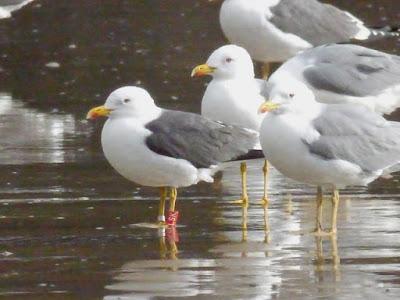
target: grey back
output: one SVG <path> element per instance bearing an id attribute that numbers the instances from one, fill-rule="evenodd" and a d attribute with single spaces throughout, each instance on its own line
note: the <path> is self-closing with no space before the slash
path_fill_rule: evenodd
<path id="1" fill-rule="evenodd" d="M 269 21 L 284 32 L 292 33 L 300 37 L 315 46 L 330 43 L 347 42 L 351 40 L 360 30 L 352 18 L 345 12 L 331 5 L 321 3 L 315 0 L 281 0 L 278 5 L 271 9 L 273 16 Z"/>
<path id="2" fill-rule="evenodd" d="M 258 132 L 252 131 L 234 126 L 230 126 L 217 122 L 212 121 L 196 114 L 170 110 L 164 110 L 159 118 L 145 125 L 152 133 L 146 140 L 147 146 L 153 151 L 161 155 L 188 160 L 197 168 L 206 168 L 219 163 L 231 160 L 245 154 L 257 144 L 258 140 Z"/>
<path id="3" fill-rule="evenodd" d="M 353 163 L 357 165 L 366 172 L 373 172 L 387 168 L 400 162 L 400 123 L 396 122 L 389 122 L 377 114 L 362 106 L 356 105 L 347 104 L 343 105 L 324 105 L 324 109 L 321 115 L 313 121 L 313 125 L 320 135 L 319 139 L 310 143 L 303 141 L 308 147 L 310 152 L 325 160 L 340 159 Z"/>
<path id="4" fill-rule="evenodd" d="M 318 47 L 313 49 L 307 50 L 293 60 L 301 60 L 305 62 L 303 73 L 304 79 L 313 89 L 329 91 L 338 94 L 360 97 L 377 95 L 386 89 L 396 85 L 400 85 L 400 57 L 360 46 L 352 45 L 338 45 L 333 44 Z"/>

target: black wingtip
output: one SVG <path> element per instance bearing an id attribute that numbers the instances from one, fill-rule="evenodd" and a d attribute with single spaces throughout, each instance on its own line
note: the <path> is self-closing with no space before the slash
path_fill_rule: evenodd
<path id="1" fill-rule="evenodd" d="M 379 36 L 383 37 L 388 36 L 396 37 L 400 37 L 400 25 L 390 25 L 392 26 L 378 27 L 374 27 L 370 28 L 371 30 L 372 35 L 376 36 L 374 37 L 379 37 Z"/>
<path id="2" fill-rule="evenodd" d="M 257 159 L 261 159 L 265 158 L 265 155 L 264 155 L 262 150 L 250 150 L 249 152 L 236 158 L 231 160 L 232 161 L 250 160 Z"/>

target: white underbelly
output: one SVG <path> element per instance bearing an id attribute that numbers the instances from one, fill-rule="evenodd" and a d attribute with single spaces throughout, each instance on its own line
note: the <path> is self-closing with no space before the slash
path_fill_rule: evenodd
<path id="1" fill-rule="evenodd" d="M 361 177 L 362 172 L 359 167 L 351 163 L 341 160 L 325 160 L 318 156 L 311 153 L 299 134 L 299 131 L 279 121 L 274 121 L 269 118 L 262 122 L 260 140 L 262 148 L 266 157 L 274 167 L 284 175 L 297 181 L 310 184 L 321 185 L 335 185 L 339 186 L 354 185 L 365 185 L 365 180 Z"/>
<path id="2" fill-rule="evenodd" d="M 198 170 L 191 164 L 185 160 L 158 155 L 145 146 L 144 138 L 150 133 L 145 129 L 140 131 L 132 130 L 129 126 L 125 126 L 118 122 L 120 124 L 114 124 L 109 121 L 105 125 L 102 132 L 102 146 L 104 154 L 107 159 L 116 171 L 129 180 L 144 186 L 161 187 L 161 186 L 180 187 L 192 185 L 199 181 Z M 113 130 L 114 126 L 118 126 L 118 130 Z"/>

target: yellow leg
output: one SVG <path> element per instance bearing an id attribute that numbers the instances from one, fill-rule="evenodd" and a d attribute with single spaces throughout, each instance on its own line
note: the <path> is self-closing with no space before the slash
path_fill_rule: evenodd
<path id="1" fill-rule="evenodd" d="M 313 232 L 316 236 L 325 236 L 329 234 L 323 230 L 323 225 L 322 227 L 323 220 L 322 222 L 323 216 L 323 194 L 322 187 L 320 186 L 318 186 L 317 191 L 317 195 L 316 200 L 317 204 L 316 213 L 316 227 Z"/>
<path id="2" fill-rule="evenodd" d="M 271 67 L 270 63 L 263 63 L 261 67 L 262 79 L 268 79 L 269 76 L 271 72 Z"/>
<path id="3" fill-rule="evenodd" d="M 337 218 L 339 202 L 339 190 L 335 187 L 333 192 L 332 203 L 332 220 L 330 234 L 334 235 L 335 234 L 337 233 Z"/>
<path id="4" fill-rule="evenodd" d="M 249 202 L 247 191 L 247 166 L 246 162 L 242 162 L 240 166 L 241 173 L 242 187 L 242 199 L 235 201 L 232 202 L 235 204 L 240 204 L 243 206 L 247 207 Z"/>
<path id="5" fill-rule="evenodd" d="M 268 182 L 269 168 L 269 164 L 267 160 L 265 160 L 263 168 L 264 184 L 263 199 L 262 197 L 261 204 L 264 206 L 268 209 L 269 204 L 268 193 Z"/>
<path id="6" fill-rule="evenodd" d="M 158 223 L 161 225 L 165 225 L 165 206 L 167 194 L 167 188 L 165 187 L 161 187 L 160 190 L 160 198 L 158 216 Z"/>
<path id="7" fill-rule="evenodd" d="M 315 232 L 318 232 L 316 233 L 323 231 L 322 227 L 323 209 L 323 198 L 322 187 L 320 186 L 318 186 L 317 191 L 317 199 L 316 197 L 317 202 L 316 221 L 316 225 Z"/>
<path id="8" fill-rule="evenodd" d="M 169 211 L 174 212 L 175 210 L 177 195 L 177 189 L 175 188 L 171 188 L 170 200 Z"/>

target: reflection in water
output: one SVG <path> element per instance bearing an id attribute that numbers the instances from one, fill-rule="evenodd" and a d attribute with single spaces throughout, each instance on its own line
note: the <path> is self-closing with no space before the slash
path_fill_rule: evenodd
<path id="1" fill-rule="evenodd" d="M 178 229 L 175 227 L 169 227 L 165 228 L 162 228 L 160 233 L 159 231 L 160 237 L 160 258 L 163 259 L 177 259 L 178 251 L 177 243 L 179 242 L 179 238 Z"/>
<path id="2" fill-rule="evenodd" d="M 323 240 L 319 237 L 315 239 L 315 252 L 309 258 L 315 261 L 315 270 L 309 269 L 300 263 L 301 252 L 295 253 L 295 248 L 300 246 L 300 240 L 290 238 L 275 244 L 269 244 L 267 232 L 251 232 L 251 239 L 248 239 L 247 229 L 243 228 L 241 232 L 232 233 L 232 240 L 227 237 L 219 236 L 217 240 L 223 240 L 223 243 L 209 250 L 215 257 L 210 259 L 178 258 L 177 235 L 177 230 L 169 228 L 166 232 L 162 232 L 159 238 L 160 260 L 138 260 L 125 264 L 117 271 L 117 275 L 113 277 L 112 283 L 105 288 L 116 295 L 108 295 L 104 299 L 146 299 L 154 297 L 191 297 L 205 295 L 235 299 L 275 299 L 286 293 L 291 289 L 294 293 L 300 290 L 298 279 L 313 271 L 316 283 L 322 289 L 327 289 L 326 295 L 332 292 L 330 277 L 335 284 L 341 285 L 340 270 L 340 261 L 337 242 L 333 237 L 328 240 L 331 245 L 330 258 L 324 255 Z M 238 234 L 242 236 L 240 241 L 235 241 Z M 275 238 L 285 238 L 283 234 Z M 297 235 L 292 231 L 289 235 Z"/>
<path id="3" fill-rule="evenodd" d="M 174 298 L 192 296 L 199 298 L 240 299 L 400 299 L 400 225 L 399 176 L 387 181 L 380 180 L 366 188 L 352 188 L 344 190 L 340 210 L 338 240 L 316 239 L 307 233 L 314 228 L 315 206 L 315 188 L 290 181 L 272 169 L 270 181 L 269 235 L 264 231 L 268 220 L 258 203 L 263 194 L 262 161 L 248 163 L 250 205 L 247 212 L 229 203 L 241 193 L 237 165 L 228 166 L 221 185 L 200 184 L 183 190 L 178 204 L 184 227 L 158 235 L 155 231 L 129 226 L 155 219 L 158 201 L 154 190 L 136 186 L 117 175 L 104 160 L 99 142 L 101 124 L 88 124 L 80 121 L 89 107 L 102 102 L 109 91 L 126 84 L 140 84 L 152 91 L 162 106 L 198 112 L 204 86 L 189 77 L 191 68 L 224 42 L 218 23 L 218 5 L 211 5 L 204 0 L 184 1 L 79 0 L 59 1 L 37 0 L 16 13 L 13 18 L 0 22 L 0 90 L 10 92 L 0 94 L 0 162 L 2 169 L 0 181 L 0 297 L 18 298 L 26 296 L 38 299 L 113 299 Z M 396 24 L 399 14 L 397 0 L 348 1 L 330 0 L 335 4 L 354 13 L 369 24 Z M 399 53 L 398 41 L 391 39 L 369 45 L 391 53 Z M 247 216 L 247 230 L 243 231 L 243 215 Z M 325 205 L 323 213 L 329 215 L 329 205 Z"/>
<path id="4" fill-rule="evenodd" d="M 84 156 L 84 150 L 76 143 L 78 135 L 84 135 L 83 131 L 85 124 L 77 121 L 72 114 L 61 114 L 56 112 L 48 113 L 39 112 L 38 110 L 26 107 L 22 101 L 12 98 L 10 94 L 6 93 L 0 93 L 0 145 L 1 151 L 0 164 L 5 164 L 14 165 L 36 163 L 62 163 L 75 161 Z"/>
<path id="5" fill-rule="evenodd" d="M 190 221 L 185 227 L 180 228 L 179 251 L 174 238 L 170 240 L 171 233 L 161 237 L 159 244 L 155 246 L 159 252 L 159 259 L 138 259 L 125 264 L 117 270 L 110 284 L 106 285 L 107 295 L 104 299 L 146 299 L 154 297 L 220 297 L 228 299 L 303 299 L 331 297 L 335 299 L 369 299 L 371 295 L 383 299 L 398 295 L 399 286 L 394 283 L 398 275 L 400 244 L 394 239 L 388 239 L 390 235 L 398 237 L 400 230 L 398 219 L 399 202 L 386 199 L 381 199 L 383 195 L 365 194 L 365 189 L 353 189 L 344 191 L 348 199 L 341 202 L 338 240 L 333 237 L 315 237 L 308 233 L 314 228 L 315 200 L 315 189 L 307 190 L 300 186 L 298 190 L 292 188 L 283 190 L 282 195 L 293 189 L 296 193 L 302 192 L 292 198 L 283 197 L 271 187 L 270 233 L 265 231 L 265 211 L 253 201 L 247 211 L 233 205 L 229 201 L 236 196 L 236 189 L 240 189 L 239 178 L 230 177 L 237 173 L 235 166 L 227 168 L 222 184 L 225 190 L 223 200 L 212 213 L 214 225 L 203 222 L 204 230 L 209 231 L 212 227 L 213 234 L 204 236 L 196 231 L 198 223 Z M 256 161 L 249 164 L 249 176 L 258 177 L 251 180 L 250 195 L 251 199 L 258 199 L 258 190 L 262 192 L 262 177 L 258 176 L 259 167 Z M 285 180 L 273 170 L 275 184 L 286 185 Z M 398 187 L 392 187 L 391 195 Z M 323 212 L 328 215 L 329 206 Z M 353 291 L 362 289 L 359 295 Z M 243 222 L 247 223 L 247 229 L 243 226 Z M 200 248 L 203 254 L 197 255 Z M 248 218 L 242 221 L 243 216 Z"/>
<path id="6" fill-rule="evenodd" d="M 271 270 L 271 261 L 267 259 L 263 261 L 254 256 L 226 257 L 206 259 L 178 259 L 176 241 L 168 235 L 160 238 L 160 260 L 153 260 L 135 261 L 124 265 L 118 270 L 118 274 L 113 279 L 114 283 L 105 287 L 110 291 L 119 292 L 116 296 L 106 296 L 105 299 L 140 299 L 160 296 L 165 297 L 184 297 L 206 295 L 229 297 L 233 298 L 260 295 L 266 296 L 276 294 L 281 281 L 277 273 Z M 269 256 L 266 246 L 264 256 Z M 252 287 L 250 294 L 248 289 L 250 285 Z M 255 241 L 254 245 L 262 244 Z M 267 297 L 262 299 L 271 299 Z"/>
<path id="7" fill-rule="evenodd" d="M 340 278 L 340 255 L 339 257 L 337 238 L 336 236 L 331 236 L 327 238 L 331 246 L 330 250 L 330 254 L 332 265 L 332 269 L 335 275 L 335 277 L 339 282 Z M 324 267 L 328 262 L 325 255 L 324 254 L 324 250 L 323 246 L 324 238 L 323 238 L 319 236 L 315 237 L 316 249 L 316 257 L 315 262 L 316 268 L 316 272 L 323 272 L 324 268 Z"/>

